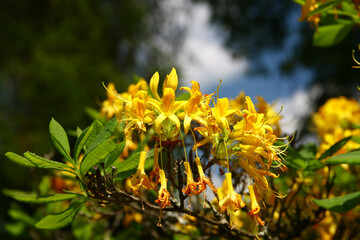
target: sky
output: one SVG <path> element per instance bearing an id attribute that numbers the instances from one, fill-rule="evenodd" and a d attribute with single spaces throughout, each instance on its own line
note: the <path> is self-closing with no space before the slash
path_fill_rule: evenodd
<path id="1" fill-rule="evenodd" d="M 274 104 L 275 111 L 280 112 L 281 107 L 283 109 L 281 113 L 283 117 L 282 122 L 283 128 L 283 132 L 290 134 L 297 130 L 301 117 L 312 111 L 311 98 L 317 92 L 309 92 L 306 87 L 310 81 L 312 74 L 309 70 L 299 68 L 295 73 L 286 76 L 280 73 L 278 69 L 287 52 L 294 47 L 297 39 L 296 30 L 302 23 L 297 21 L 297 16 L 293 17 L 292 22 L 289 22 L 289 35 L 283 47 L 280 51 L 268 51 L 261 56 L 261 63 L 265 65 L 270 74 L 266 75 L 248 76 L 246 73 L 249 63 L 246 58 L 232 58 L 231 53 L 223 45 L 223 37 L 226 33 L 219 28 L 210 23 L 210 8 L 204 3 L 190 3 L 186 0 L 171 0 L 178 4 L 192 4 L 190 8 L 183 8 L 183 11 L 178 11 L 173 16 L 180 23 L 184 25 L 187 30 L 183 49 L 179 57 L 179 61 L 182 68 L 182 85 L 191 86 L 191 80 L 195 80 L 200 83 L 201 90 L 205 93 L 210 93 L 215 91 L 221 79 L 222 81 L 219 96 L 233 98 L 237 96 L 242 89 L 249 97 L 262 96 L 267 101 Z M 291 81 L 287 80 L 291 77 Z"/>

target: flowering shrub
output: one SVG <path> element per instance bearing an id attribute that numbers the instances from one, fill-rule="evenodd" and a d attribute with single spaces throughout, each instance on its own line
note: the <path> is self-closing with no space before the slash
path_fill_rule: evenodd
<path id="1" fill-rule="evenodd" d="M 40 229 L 53 230 L 63 228 L 72 223 L 73 235 L 84 240 L 81 231 L 90 230 L 86 238 L 118 236 L 127 232 L 131 235 L 130 225 L 141 226 L 144 234 L 151 233 L 154 238 L 159 235 L 196 238 L 201 237 L 253 238 L 270 237 L 290 238 L 315 235 L 333 237 L 359 236 L 350 225 L 340 234 L 335 222 L 338 217 L 330 212 L 348 212 L 360 202 L 359 192 L 347 194 L 357 188 L 344 188 L 344 183 L 338 180 L 338 174 L 348 174 L 348 182 L 356 182 L 359 175 L 357 166 L 331 167 L 340 164 L 359 164 L 359 154 L 358 147 L 359 106 L 356 101 L 343 98 L 331 99 L 314 115 L 314 121 L 321 143 L 319 150 L 314 144 L 297 147 L 285 137 L 281 138 L 280 116 L 260 96 L 255 106 L 250 98 L 243 93 L 233 100 L 218 97 L 219 89 L 209 94 L 202 93 L 198 82 L 192 81 L 192 87 L 180 87 L 186 94 L 176 95 L 179 81 L 174 67 L 163 82 L 160 92 L 160 76 L 156 72 L 148 83 L 143 79 L 130 86 L 126 93 L 118 93 L 111 82 L 107 87 L 108 100 L 103 101 L 98 119 L 84 130 L 77 129 L 75 133 L 76 142 L 71 150 L 66 132 L 57 121 L 51 119 L 49 129 L 52 142 L 62 156 L 61 161 L 50 160 L 27 151 L 23 156 L 10 152 L 6 154 L 9 159 L 23 166 L 52 169 L 54 174 L 49 177 L 44 177 L 42 191 L 37 193 L 26 193 L 13 190 L 4 190 L 5 194 L 23 202 L 41 204 L 49 204 L 47 217 L 42 210 L 33 218 L 29 216 L 30 225 Z M 353 210 L 353 218 L 358 220 L 357 210 Z"/>

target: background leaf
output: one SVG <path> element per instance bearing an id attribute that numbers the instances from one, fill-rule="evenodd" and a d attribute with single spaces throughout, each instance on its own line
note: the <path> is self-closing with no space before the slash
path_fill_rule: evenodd
<path id="1" fill-rule="evenodd" d="M 336 212 L 342 213 L 346 212 L 350 210 L 359 204 L 360 204 L 360 192 L 356 192 L 344 196 L 336 197 L 328 199 L 313 199 L 314 202 L 320 206 L 331 211 Z"/>
<path id="2" fill-rule="evenodd" d="M 86 202 L 82 199 L 75 201 L 70 205 L 68 209 L 64 210 L 64 211 L 53 215 L 49 215 L 45 217 L 35 224 L 36 227 L 40 229 L 51 230 L 59 229 L 64 227 L 71 223 L 77 214 L 80 209 L 82 208 L 85 203 Z"/>

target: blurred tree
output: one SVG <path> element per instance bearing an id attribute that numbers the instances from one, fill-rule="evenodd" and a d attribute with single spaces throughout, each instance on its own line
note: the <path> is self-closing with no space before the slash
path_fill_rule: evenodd
<path id="1" fill-rule="evenodd" d="M 266 74 L 266 67 L 260 58 L 269 51 L 279 51 L 279 54 L 287 54 L 283 62 L 280 66 L 279 71 L 289 75 L 301 67 L 306 67 L 314 71 L 311 86 L 316 85 L 320 86 L 322 91 L 317 106 L 323 104 L 325 99 L 331 97 L 341 95 L 348 96 L 353 94 L 358 80 L 359 72 L 350 67 L 354 65 L 351 55 L 351 50 L 357 48 L 360 32 L 355 28 L 346 39 L 338 45 L 327 48 L 317 48 L 312 45 L 312 38 L 315 30 L 305 22 L 301 22 L 301 27 L 297 27 L 293 24 L 295 19 L 299 19 L 301 15 L 301 6 L 291 1 L 256 1 L 246 0 L 242 1 L 226 0 L 193 0 L 196 2 L 205 2 L 211 7 L 212 17 L 212 21 L 216 24 L 224 28 L 227 33 L 225 36 L 227 46 L 234 56 L 246 56 L 251 61 L 249 73 L 254 74 Z M 294 44 L 290 52 L 281 53 L 285 47 L 286 42 L 290 36 L 298 38 L 291 38 Z"/>
<path id="2" fill-rule="evenodd" d="M 168 10 L 156 0 L 145 1 L 81 0 L 77 1 L 41 0 L 33 2 L 15 0 L 13 1 L 0 1 L 0 88 L 0 155 L 4 155 L 5 151 L 22 152 L 29 148 L 42 154 L 49 153 L 51 143 L 45 128 L 52 116 L 63 124 L 66 129 L 74 129 L 78 126 L 83 127 L 90 122 L 84 110 L 86 106 L 98 108 L 101 99 L 105 99 L 106 93 L 101 83 L 114 82 L 119 91 L 125 90 L 134 77 L 132 74 L 136 73 L 149 80 L 151 73 L 160 66 L 167 71 L 181 44 L 182 28 L 176 25 L 163 31 L 164 25 L 169 24 L 167 17 Z M 27 180 L 31 176 L 23 169 L 15 169 L 13 164 L 6 162 L 1 167 L 0 181 L 8 188 L 16 188 L 21 185 L 30 184 Z M 0 223 L 6 214 L 6 204 L 1 199 L 2 207 Z"/>

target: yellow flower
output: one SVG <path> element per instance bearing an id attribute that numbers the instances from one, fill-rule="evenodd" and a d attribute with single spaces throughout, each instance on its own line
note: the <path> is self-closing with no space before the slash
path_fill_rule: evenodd
<path id="1" fill-rule="evenodd" d="M 159 194 L 156 201 L 155 202 L 159 204 L 161 209 L 167 208 L 166 207 L 171 205 L 169 200 L 170 194 L 167 190 L 167 182 L 164 171 L 162 170 L 159 171 L 161 186 L 159 192 Z"/>
<path id="2" fill-rule="evenodd" d="M 126 135 L 131 130 L 135 128 L 136 129 L 146 132 L 146 128 L 144 124 L 148 124 L 150 125 L 154 121 L 154 117 L 152 111 L 146 109 L 146 106 L 145 101 L 139 98 L 134 98 L 131 102 L 126 104 L 125 107 L 124 111 L 127 117 L 126 120 L 127 120 L 125 130 L 124 128 L 125 134 Z"/>
<path id="3" fill-rule="evenodd" d="M 258 108 L 258 113 L 262 113 L 265 115 L 267 124 L 271 126 L 274 130 L 274 134 L 277 136 L 279 136 L 281 135 L 281 131 L 279 122 L 282 117 L 277 113 L 273 110 L 273 109 L 265 100 L 265 99 L 259 96 L 257 97 L 258 103 L 256 104 L 257 110 Z"/>
<path id="4" fill-rule="evenodd" d="M 205 116 L 207 115 L 204 109 L 200 108 L 200 106 L 204 98 L 203 94 L 201 93 L 199 84 L 195 81 L 191 81 L 192 83 L 192 88 L 184 87 L 180 88 L 181 90 L 183 89 L 189 92 L 190 93 L 190 97 L 187 102 L 187 103 L 184 107 L 184 112 L 180 115 L 177 116 L 182 120 L 184 120 L 184 130 L 185 134 L 187 134 L 189 130 L 191 122 L 193 119 L 203 125 L 206 125 L 206 121 L 203 118 L 204 114 Z M 185 114 L 184 116 L 182 115 Z"/>
<path id="5" fill-rule="evenodd" d="M 313 115 L 313 121 L 315 125 L 317 133 L 320 138 L 321 142 L 317 156 L 319 156 L 331 146 L 340 140 L 346 137 L 351 136 L 356 136 L 360 135 L 360 129 L 353 129 L 353 124 L 360 124 L 360 106 L 358 102 L 353 99 L 348 99 L 342 96 L 335 98 L 328 99 L 325 104 L 319 108 L 318 112 Z M 349 141 L 346 145 L 341 148 L 336 154 L 340 154 L 360 147 L 360 144 Z"/>
<path id="6" fill-rule="evenodd" d="M 141 192 L 141 187 L 143 187 L 147 189 L 155 189 L 156 187 L 150 180 L 146 174 L 145 171 L 145 162 L 147 153 L 145 151 L 141 151 L 140 154 L 140 156 L 138 168 L 135 174 L 135 175 L 132 176 L 131 181 L 131 187 L 133 191 L 137 194 L 140 194 Z"/>
<path id="7" fill-rule="evenodd" d="M 200 193 L 206 190 L 206 185 L 208 185 L 216 194 L 216 190 L 210 179 L 206 177 L 204 173 L 201 165 L 200 158 L 198 157 L 196 157 L 195 160 L 197 167 L 198 167 L 199 177 L 197 184 L 199 189 L 199 193 Z"/>
<path id="8" fill-rule="evenodd" d="M 158 147 L 155 147 L 154 152 L 154 158 L 153 169 L 150 173 L 150 179 L 152 183 L 156 184 L 160 183 L 160 177 L 159 173 L 161 169 L 160 168 L 158 163 L 159 149 Z"/>
<path id="9" fill-rule="evenodd" d="M 116 86 L 112 83 L 109 83 L 107 87 L 107 100 L 104 100 L 101 107 L 100 114 L 105 116 L 107 119 L 111 119 L 112 117 L 116 115 L 119 109 L 117 108 L 122 108 L 122 101 L 121 101 L 116 97 L 117 93 L 115 87 Z M 127 98 L 127 93 L 124 94 L 124 98 Z"/>
<path id="10" fill-rule="evenodd" d="M 217 100 L 217 103 L 216 103 L 214 108 L 212 108 L 212 113 L 220 129 L 225 130 L 230 130 L 229 123 L 227 118 L 231 116 L 237 112 L 239 112 L 239 110 L 235 109 L 229 109 L 229 102 L 228 98 L 222 98 Z"/>
<path id="11" fill-rule="evenodd" d="M 225 179 L 227 186 L 227 195 L 225 196 L 221 196 L 222 194 L 219 197 L 220 200 L 219 203 L 220 210 L 224 212 L 226 210 L 230 218 L 230 227 L 233 227 L 234 214 L 242 208 L 246 206 L 242 199 L 240 194 L 238 194 L 234 191 L 232 183 L 232 174 L 230 173 L 226 173 L 225 175 Z"/>
<path id="12" fill-rule="evenodd" d="M 184 162 L 185 169 L 187 177 L 187 184 L 185 188 L 181 190 L 184 192 L 184 193 L 190 196 L 192 195 L 196 195 L 200 193 L 199 189 L 198 191 L 197 188 L 197 183 L 193 180 L 193 176 L 189 162 Z"/>
<path id="13" fill-rule="evenodd" d="M 258 204 L 254 190 L 252 185 L 248 185 L 249 193 L 250 193 L 251 203 L 251 209 L 249 213 L 249 215 L 255 219 L 258 223 L 258 224 L 262 226 L 265 225 L 265 222 L 260 219 L 259 214 L 260 210 L 260 206 Z"/>
<path id="14" fill-rule="evenodd" d="M 172 71 L 167 77 L 164 83 L 163 88 L 163 95 L 161 99 L 160 98 L 157 91 L 159 81 L 159 77 L 158 73 L 155 73 L 150 82 L 150 87 L 153 95 L 155 99 L 149 99 L 148 104 L 151 106 L 159 113 L 154 122 L 154 129 L 156 133 L 162 136 L 166 139 L 170 139 L 173 137 L 177 136 L 178 132 L 180 128 L 180 121 L 176 115 L 176 114 L 186 103 L 186 101 L 176 101 L 175 96 L 175 92 L 177 85 L 178 80 L 174 67 Z M 175 128 L 172 126 L 172 122 L 176 126 Z M 170 121 L 164 121 L 168 119 Z"/>

